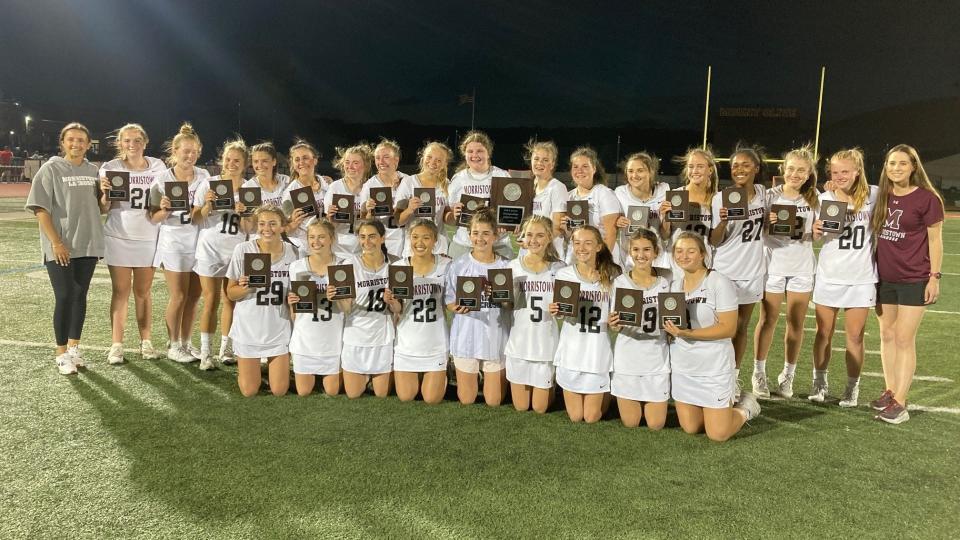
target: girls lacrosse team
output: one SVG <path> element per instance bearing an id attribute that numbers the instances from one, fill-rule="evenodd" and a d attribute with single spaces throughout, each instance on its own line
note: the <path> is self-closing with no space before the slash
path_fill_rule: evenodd
<path id="1" fill-rule="evenodd" d="M 121 364 L 128 299 L 133 291 L 142 359 L 159 357 L 152 343 L 150 286 L 155 268 L 162 268 L 170 299 L 165 309 L 168 359 L 209 370 L 235 361 L 241 394 L 258 395 L 264 370 L 273 395 L 289 393 L 291 369 L 298 396 L 318 391 L 358 398 L 367 393 L 440 404 L 452 376 L 461 405 L 481 399 L 494 408 L 509 399 L 517 411 L 548 412 L 560 395 L 571 422 L 599 422 L 614 405 L 624 426 L 665 427 L 671 400 L 681 429 L 725 441 L 761 412 L 757 398 L 792 397 L 809 302 L 814 303 L 816 320 L 809 401 L 856 408 L 864 359 L 864 329 L 870 308 L 878 314 L 885 391 L 871 404 L 880 420 L 898 424 L 908 419 L 907 398 L 917 361 L 915 338 L 925 309 L 940 296 L 943 202 L 926 175 L 916 149 L 901 144 L 888 152 L 878 188 L 868 184 L 861 150 L 837 150 L 825 165 L 829 189 L 817 189 L 818 158 L 809 145 L 785 153 L 780 168 L 782 182 L 767 189 L 766 160 L 760 148 L 738 145 L 730 157 L 731 185 L 746 194 L 745 211 L 732 213 L 712 149 L 692 148 L 677 160 L 690 212 L 677 217 L 668 184 L 658 181 L 659 160 L 645 151 L 632 154 L 621 164 L 627 183 L 611 191 L 596 151 L 583 146 L 570 154 L 570 187 L 554 178 L 560 152 L 554 142 L 532 141 L 527 145 L 528 177 L 532 207 L 518 229 L 503 227 L 490 203 L 493 178 L 511 176 L 492 164 L 493 142 L 484 132 L 471 131 L 459 143 L 461 163 L 451 178 L 448 172 L 453 153 L 443 142 L 427 142 L 418 152 L 418 172 L 408 176 L 399 171 L 401 147 L 392 140 L 337 149 L 338 181 L 316 174 L 320 154 L 311 143 L 297 138 L 288 155 L 293 178 L 278 173 L 281 158 L 270 141 L 249 147 L 240 139 L 225 142 L 219 151 L 219 176 L 196 166 L 203 148 L 198 134 L 186 123 L 166 145 L 167 163 L 145 155 L 147 132 L 137 123 L 116 130 L 116 157 L 96 171 L 84 157 L 90 142 L 86 127 L 70 123 L 61 137 L 63 155 L 43 165 L 26 206 L 37 215 L 56 302 L 57 365 L 61 374 L 74 374 L 83 364 L 78 345 L 92 261 L 105 256 L 112 282 L 110 364 Z M 838 401 L 831 398 L 827 375 L 838 313 L 843 310 L 847 380 Z M 785 304 L 784 365 L 774 382 L 767 379 L 766 360 Z M 751 391 L 739 391 L 739 367 L 749 345 L 748 325 L 756 304 L 761 308 L 754 334 Z M 660 317 L 670 298 L 686 299 L 685 317 Z M 129 175 L 129 197 L 112 198 L 116 171 Z M 491 270 L 513 276 L 505 297 L 495 291 Z M 587 201 L 587 213 L 578 221 L 566 214 L 569 201 Z M 267 255 L 271 264 L 257 283 L 246 273 L 266 260 L 247 254 Z M 200 348 L 193 346 L 192 333 L 200 296 Z M 313 193 L 313 205 L 304 207 L 303 187 Z M 222 337 L 216 352 L 212 341 L 219 322 Z"/>

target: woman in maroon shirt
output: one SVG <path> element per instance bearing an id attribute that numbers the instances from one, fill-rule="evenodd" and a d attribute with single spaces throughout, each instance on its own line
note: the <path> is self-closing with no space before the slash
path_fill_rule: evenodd
<path id="1" fill-rule="evenodd" d="M 876 308 L 881 332 L 881 357 L 886 390 L 878 399 L 871 402 L 873 409 L 880 411 L 876 418 L 889 423 L 898 424 L 910 419 L 906 407 L 907 396 L 916 367 L 916 335 L 927 305 L 935 303 L 940 293 L 941 264 L 943 256 L 942 229 L 944 214 L 942 198 L 929 181 L 916 150 L 908 145 L 901 144 L 894 147 L 887 153 L 879 183 L 879 195 L 872 226 L 877 233 L 877 266 L 879 277 Z"/>

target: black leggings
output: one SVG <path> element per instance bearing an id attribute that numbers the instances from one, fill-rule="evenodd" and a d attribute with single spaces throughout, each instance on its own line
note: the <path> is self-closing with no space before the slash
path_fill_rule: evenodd
<path id="1" fill-rule="evenodd" d="M 94 257 L 70 258 L 69 266 L 61 266 L 55 261 L 46 261 L 45 264 L 55 296 L 54 327 L 57 347 L 67 346 L 68 339 L 80 340 L 86 312 L 88 290 L 98 259 Z"/>

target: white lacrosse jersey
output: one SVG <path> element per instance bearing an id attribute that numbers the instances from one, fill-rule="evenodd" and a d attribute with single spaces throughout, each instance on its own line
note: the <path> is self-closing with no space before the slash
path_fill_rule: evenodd
<path id="1" fill-rule="evenodd" d="M 393 344 L 395 336 L 395 331 L 392 315 L 386 305 L 383 295 L 388 286 L 388 267 L 389 261 L 385 261 L 381 267 L 373 270 L 369 269 L 363 264 L 358 254 L 347 259 L 344 264 L 353 264 L 356 296 L 345 320 L 342 343 L 356 347 L 372 347 Z"/>
<path id="2" fill-rule="evenodd" d="M 873 253 L 873 231 L 871 219 L 877 200 L 878 186 L 870 186 L 867 200 L 859 211 L 855 212 L 849 203 L 844 229 L 840 234 L 828 233 L 822 237 L 823 244 L 820 251 L 815 279 L 828 283 L 850 285 L 876 283 L 878 279 Z M 820 195 L 820 201 L 837 200 L 835 192 L 827 191 Z M 816 219 L 824 219 L 818 213 Z"/>
<path id="3" fill-rule="evenodd" d="M 326 290 L 329 279 L 327 275 L 318 275 L 310 270 L 308 258 L 301 258 L 292 263 L 289 268 L 289 280 L 294 281 L 314 281 L 318 287 L 317 313 L 301 313 L 295 314 L 290 342 L 290 352 L 294 354 L 329 357 L 340 355 L 342 347 L 342 338 L 344 326 L 344 314 L 337 305 L 336 301 L 332 302 L 326 298 Z M 342 264 L 341 260 L 332 264 Z"/>
<path id="4" fill-rule="evenodd" d="M 251 287 L 248 296 L 235 303 L 233 321 L 229 334 L 230 339 L 238 343 L 261 347 L 285 345 L 289 344 L 291 329 L 287 299 L 287 294 L 289 287 L 289 268 L 297 259 L 297 252 L 294 246 L 283 241 L 283 253 L 281 257 L 272 261 L 269 287 Z M 259 249 L 255 240 L 242 242 L 236 247 L 227 270 L 227 278 L 237 280 L 243 275 L 244 254 L 249 253 L 258 253 Z"/>
<path id="5" fill-rule="evenodd" d="M 493 177 L 509 177 L 509 172 L 491 165 L 490 170 L 482 176 L 477 176 L 468 169 L 461 170 L 452 177 L 449 187 L 449 198 L 448 202 L 450 205 L 460 202 L 462 194 L 489 200 Z M 452 241 L 464 246 L 471 246 L 468 228 L 458 226 Z M 509 234 L 504 234 L 496 242 L 495 246 L 509 246 L 512 250 L 512 246 Z"/>
<path id="6" fill-rule="evenodd" d="M 514 291 L 513 322 L 504 353 L 508 357 L 537 362 L 553 362 L 559 340 L 559 330 L 556 318 L 550 314 L 549 306 L 553 301 L 553 283 L 557 273 L 564 265 L 561 261 L 548 264 L 544 271 L 538 273 L 524 266 L 520 257 L 509 262 L 509 268 L 513 271 Z"/>
<path id="7" fill-rule="evenodd" d="M 659 241 L 660 253 L 651 265 L 660 268 L 671 268 L 670 255 L 663 247 L 661 232 L 660 208 L 666 197 L 666 193 L 669 189 L 669 184 L 660 181 L 654 187 L 651 197 L 645 200 L 640 199 L 633 195 L 629 185 L 622 185 L 613 190 L 620 204 L 621 212 L 624 216 L 630 217 L 628 213 L 631 206 L 643 206 L 649 208 L 647 228 L 656 234 Z M 622 261 L 617 261 L 626 271 L 634 266 L 629 253 L 629 236 L 627 227 L 620 230 L 619 241 Z"/>
<path id="8" fill-rule="evenodd" d="M 615 336 L 614 349 L 613 372 L 622 375 L 636 376 L 669 373 L 670 369 L 669 358 L 669 351 L 665 337 L 659 328 L 658 299 L 659 292 L 670 292 L 671 275 L 668 270 L 663 270 L 664 275 L 659 275 L 653 285 L 646 289 L 641 288 L 627 273 L 617 277 L 614 282 L 614 302 L 617 288 L 639 290 L 643 291 L 643 308 L 640 326 L 620 326 L 620 332 Z"/>
<path id="9" fill-rule="evenodd" d="M 489 296 L 484 289 L 481 295 L 480 309 L 466 314 L 454 314 L 450 331 L 450 352 L 452 356 L 485 360 L 502 361 L 504 348 L 508 337 L 508 331 L 511 326 L 511 314 L 509 310 L 501 309 L 498 304 L 491 304 Z M 444 303 L 449 305 L 456 301 L 456 281 L 458 276 L 478 276 L 484 278 L 485 283 L 488 269 L 508 268 L 509 261 L 499 256 L 491 263 L 478 262 L 469 251 L 452 262 L 447 269 Z"/>
<path id="10" fill-rule="evenodd" d="M 413 299 L 405 300 L 397 327 L 397 341 L 395 347 L 395 353 L 410 357 L 435 357 L 439 355 L 445 356 L 448 350 L 444 298 L 444 290 L 447 272 L 452 260 L 444 255 L 434 255 L 434 268 L 425 275 L 413 274 Z M 393 264 L 412 265 L 408 257 Z"/>
<path id="11" fill-rule="evenodd" d="M 571 265 L 560 269 L 555 276 L 557 280 L 575 281 L 580 283 L 580 293 L 578 305 L 574 315 L 561 318 L 560 338 L 554 360 L 556 366 L 575 371 L 600 374 L 610 373 L 612 367 L 613 355 L 608 329 L 611 296 L 610 291 L 604 291 L 599 281 L 592 283 L 586 282 L 577 272 L 575 266 Z"/>
<path id="12" fill-rule="evenodd" d="M 236 246 L 245 240 L 246 235 L 241 228 L 241 217 L 235 210 L 235 206 L 228 209 L 213 209 L 204 221 L 197 224 L 199 229 L 197 245 L 197 258 L 201 260 L 222 261 L 228 262 Z M 195 208 L 202 207 L 205 203 L 205 198 L 210 189 L 210 182 L 222 180 L 220 176 L 215 176 L 204 180 L 199 186 L 194 197 Z M 234 203 L 240 199 L 235 185 L 234 194 Z"/>
<path id="13" fill-rule="evenodd" d="M 356 195 L 348 189 L 343 178 L 341 178 L 331 183 L 324 195 L 323 203 L 325 209 L 329 210 L 333 202 L 333 195 L 354 195 L 354 223 L 333 223 L 337 234 L 337 245 L 334 251 L 339 255 L 345 258 L 359 253 L 359 242 L 355 235 L 356 231 L 355 227 L 361 220 L 361 205 L 359 195 Z"/>
<path id="14" fill-rule="evenodd" d="M 395 257 L 400 257 L 403 249 L 405 234 L 405 229 L 398 225 L 395 215 L 392 214 L 388 217 L 380 217 L 375 219 L 379 219 L 386 229 L 385 242 L 388 252 Z M 387 187 L 378 175 L 374 175 L 365 182 L 358 197 L 360 208 L 365 210 L 366 204 L 370 197 L 370 189 Z M 391 206 L 391 212 L 395 211 L 395 205 L 399 199 L 398 194 L 400 186 L 408 176 L 398 171 L 399 180 L 396 186 L 391 189 L 391 195 L 393 199 L 393 206 Z"/>
<path id="15" fill-rule="evenodd" d="M 117 201 L 111 202 L 104 227 L 104 236 L 141 241 L 156 241 L 158 236 L 159 224 L 155 224 L 150 221 L 147 210 L 149 203 L 149 195 L 151 186 L 155 178 L 165 172 L 167 168 L 162 160 L 151 157 L 145 157 L 148 165 L 146 169 L 137 171 L 128 169 L 121 159 L 115 159 L 102 165 L 99 170 L 99 177 L 106 177 L 108 171 L 125 171 L 130 173 L 130 182 L 129 201 Z"/>
<path id="16" fill-rule="evenodd" d="M 726 238 L 715 250 L 713 256 L 713 268 L 733 280 L 749 280 L 766 275 L 764 239 L 768 222 L 768 211 L 766 206 L 765 189 L 760 185 L 754 185 L 754 192 L 748 204 L 746 220 L 728 220 L 726 224 Z M 712 202 L 712 224 L 714 228 L 720 226 L 720 210 L 722 206 L 722 190 L 714 195 Z"/>
<path id="17" fill-rule="evenodd" d="M 670 365 L 673 372 L 696 376 L 726 374 L 735 368 L 733 343 L 730 338 L 715 340 L 697 340 L 676 338 L 670 346 Z M 737 311 L 739 306 L 735 286 L 729 278 L 717 271 L 709 271 L 699 286 L 686 295 L 687 310 L 690 327 L 696 329 L 714 326 L 718 320 L 718 313 Z M 683 292 L 683 274 L 671 283 L 671 292 Z"/>
<path id="18" fill-rule="evenodd" d="M 289 191 L 306 187 L 298 180 L 291 180 L 284 191 L 281 198 L 283 211 L 289 217 L 293 211 L 293 205 Z M 319 215 L 324 217 L 324 197 L 327 187 L 327 185 L 321 176 L 317 175 L 318 187 L 313 193 Z M 291 239 L 296 239 L 299 243 L 306 244 L 307 234 L 307 228 L 309 224 L 316 220 L 316 216 L 308 216 L 299 225 L 297 229 L 288 235 Z"/>
<path id="19" fill-rule="evenodd" d="M 188 186 L 187 208 L 183 210 L 174 210 L 160 225 L 157 250 L 171 253 L 195 253 L 198 233 L 198 227 L 193 222 L 191 216 L 194 206 L 196 190 L 209 178 L 209 173 L 204 169 L 194 166 L 194 177 Z M 177 181 L 171 168 L 155 177 L 151 189 L 151 202 L 156 201 L 158 207 L 160 199 L 165 195 L 165 182 L 170 181 Z"/>
<path id="20" fill-rule="evenodd" d="M 815 219 L 815 212 L 801 195 L 794 199 L 784 196 L 782 185 L 766 190 L 767 206 L 766 213 L 770 214 L 773 205 L 796 205 L 796 215 L 800 225 L 790 237 L 781 235 L 767 234 L 765 238 L 765 250 L 768 274 L 778 276 L 807 276 L 812 277 L 815 271 L 816 260 L 813 248 L 812 226 Z"/>

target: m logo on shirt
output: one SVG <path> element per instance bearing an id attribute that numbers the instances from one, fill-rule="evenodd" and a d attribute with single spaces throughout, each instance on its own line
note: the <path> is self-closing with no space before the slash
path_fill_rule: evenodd
<path id="1" fill-rule="evenodd" d="M 903 212 L 901 209 L 892 210 L 888 208 L 888 217 L 885 222 L 885 228 L 889 228 L 895 230 L 900 230 L 900 218 Z"/>

